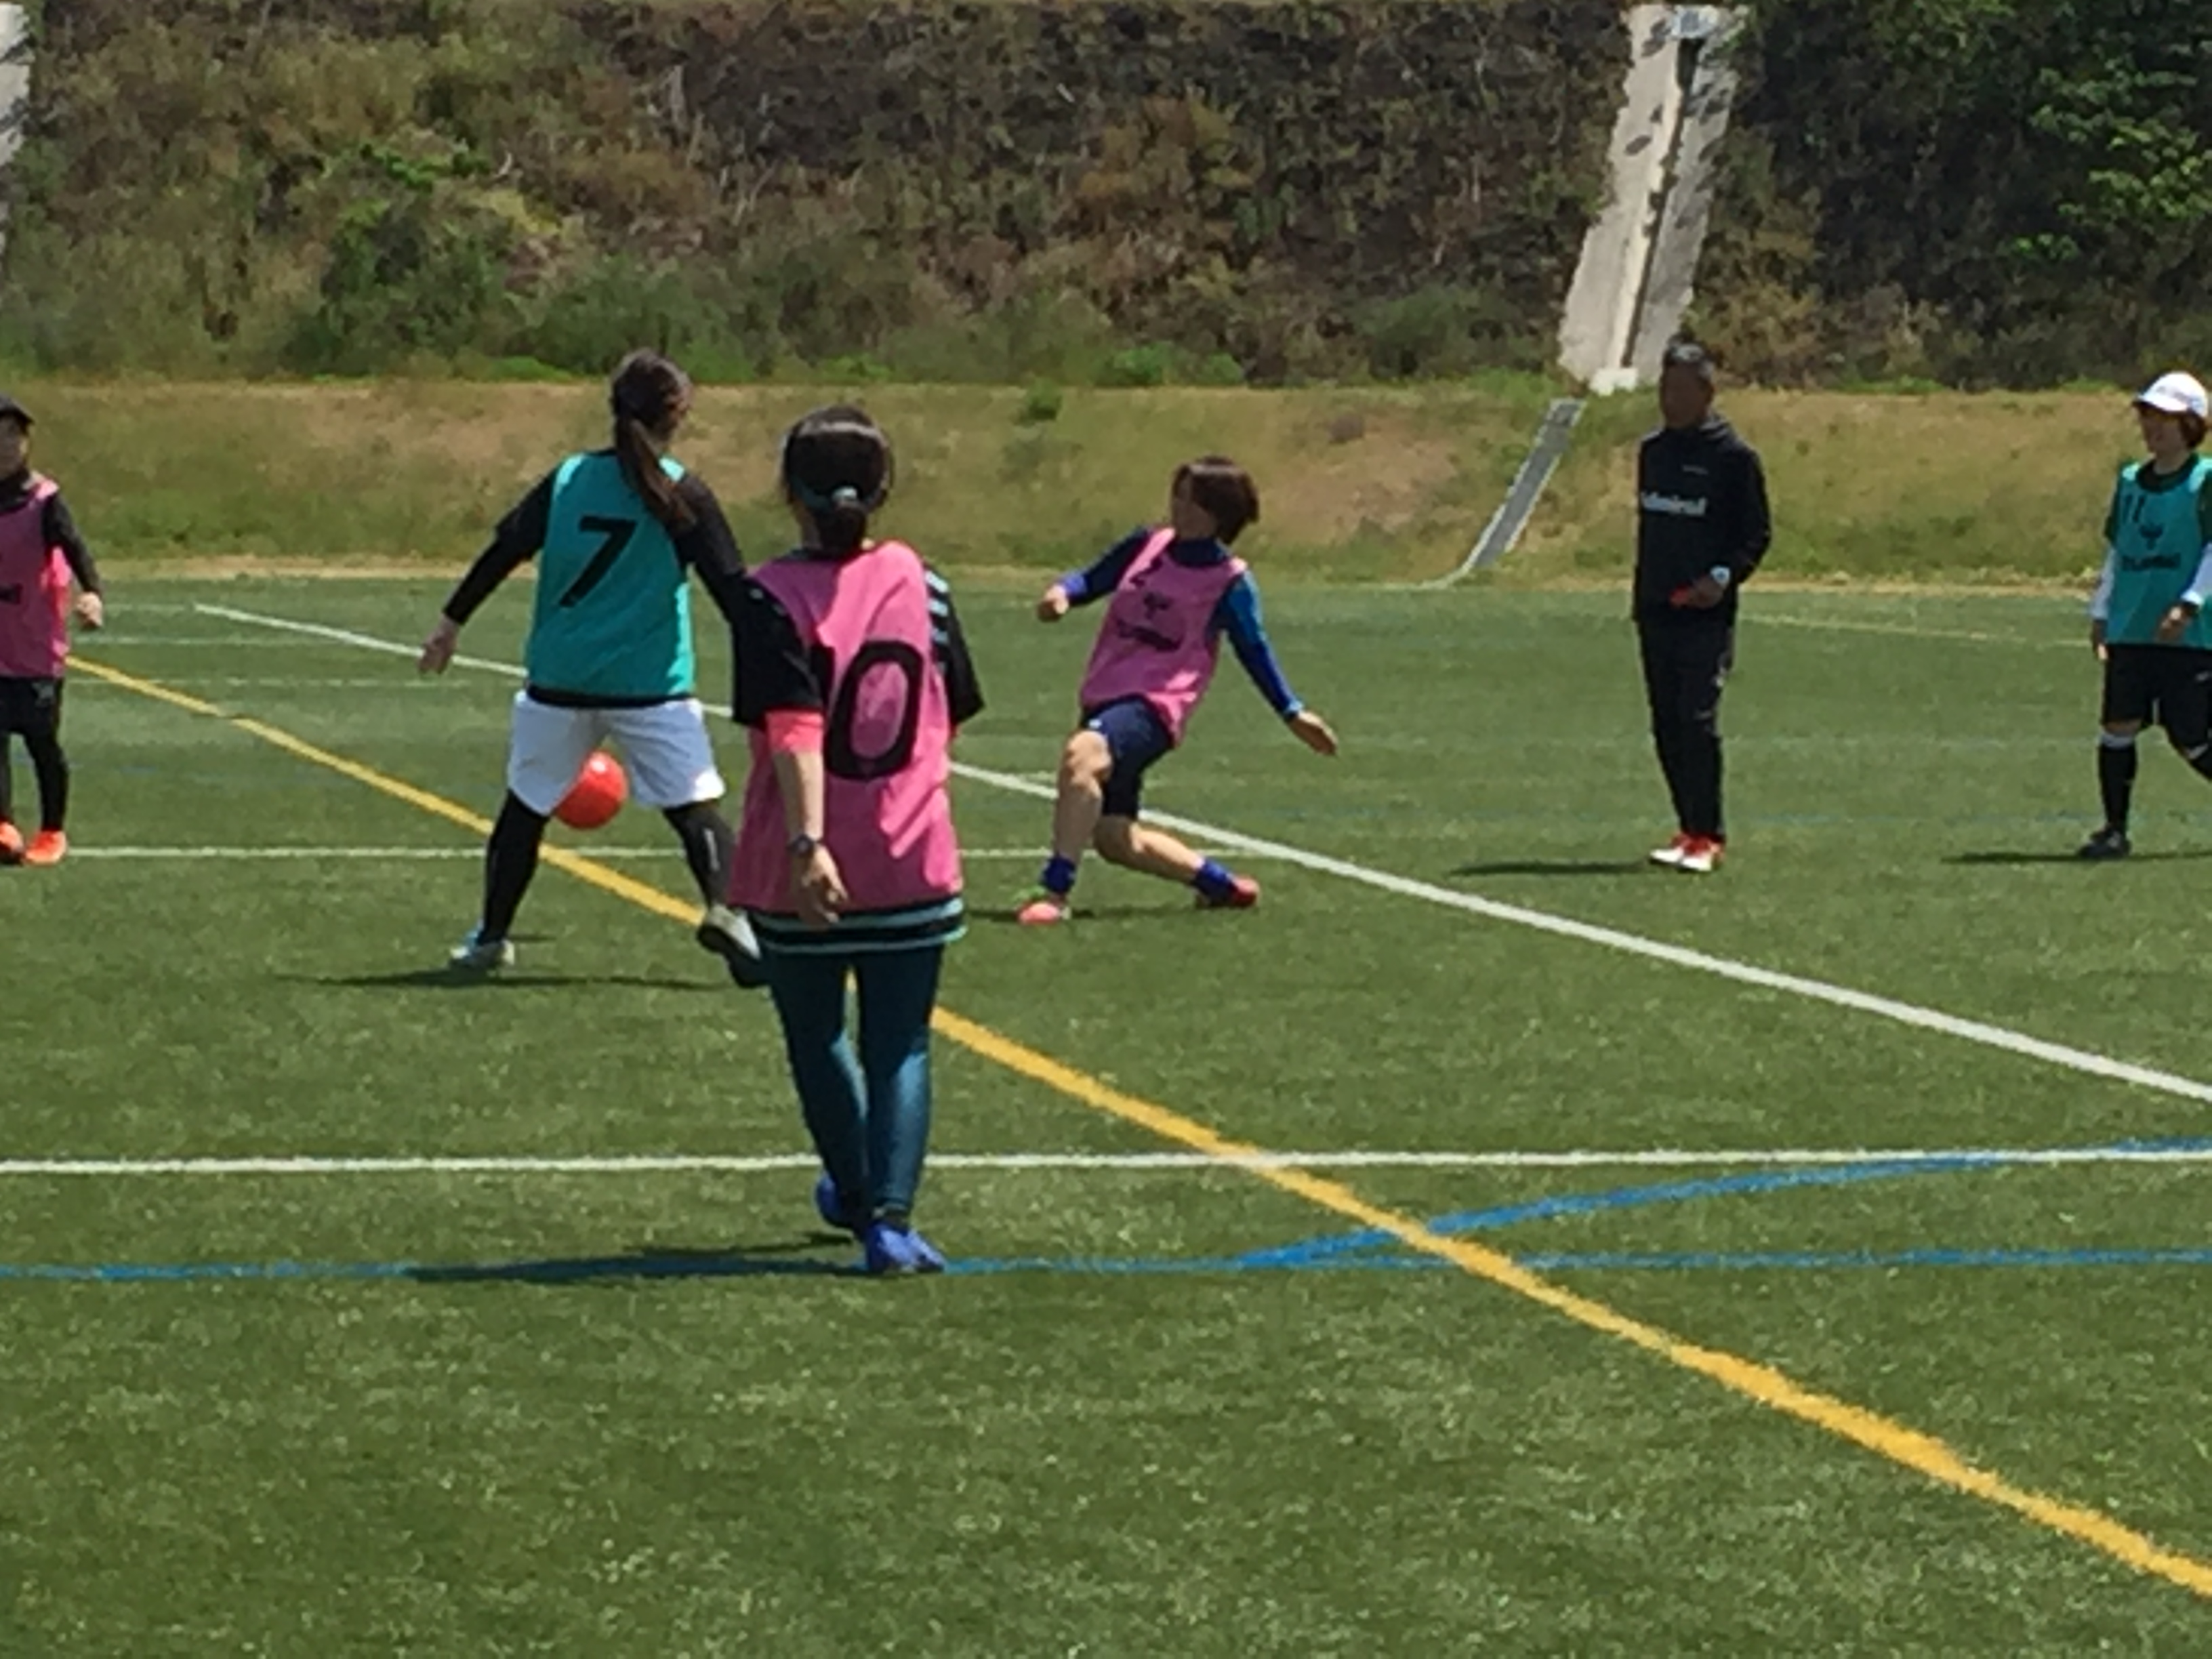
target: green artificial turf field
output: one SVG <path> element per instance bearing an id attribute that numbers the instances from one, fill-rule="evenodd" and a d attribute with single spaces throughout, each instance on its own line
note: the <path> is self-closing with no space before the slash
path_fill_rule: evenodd
<path id="1" fill-rule="evenodd" d="M 2212 1462 L 2199 1414 L 2212 1340 L 2205 1205 L 2212 1025 L 2202 1018 L 2212 793 L 2170 756 L 2146 752 L 2135 860 L 2088 868 L 2067 856 L 2094 818 L 2094 673 L 2075 608 L 2056 599 L 1753 594 L 1728 705 L 1733 861 L 1702 883 L 1641 866 L 1667 825 L 1620 596 L 1283 586 L 1269 617 L 1293 684 L 1337 722 L 1346 752 L 1324 763 L 1279 732 L 1233 667 L 1147 797 L 1266 884 L 1255 914 L 1197 915 L 1181 892 L 1091 866 L 1076 926 L 1037 934 L 1006 921 L 1046 831 L 1042 800 L 1091 629 L 1027 621 L 1025 589 L 961 591 L 992 708 L 962 739 L 957 799 L 975 921 L 949 965 L 926 1224 L 956 1267 L 935 1281 L 866 1282 L 811 1216 L 807 1159 L 771 1016 L 689 940 L 673 841 L 635 809 L 538 878 L 510 976 L 469 985 L 439 969 L 475 912 L 476 838 L 439 810 L 496 805 L 511 678 L 463 666 L 434 684 L 364 641 L 418 640 L 441 582 L 132 581 L 117 572 L 112 621 L 69 687 L 76 851 L 59 870 L 0 872 L 6 1156 L 0 1183 L 0 1654 L 2191 1654 L 2212 1650 Z M 463 649 L 510 661 L 526 605 L 517 590 L 480 618 Z M 1312 1159 L 1310 1171 L 1237 1167 L 1208 1136 Z"/>

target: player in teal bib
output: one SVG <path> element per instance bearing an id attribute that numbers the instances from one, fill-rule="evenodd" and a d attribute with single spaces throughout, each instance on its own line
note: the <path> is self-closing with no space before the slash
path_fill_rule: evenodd
<path id="1" fill-rule="evenodd" d="M 603 453 L 571 456 L 555 471 L 526 659 L 531 686 L 558 694 L 642 705 L 693 695 L 695 671 L 688 570 L 670 530 L 646 509 L 617 455 Z M 673 486 L 688 476 L 674 459 L 661 457 L 659 467 Z"/>
<path id="2" fill-rule="evenodd" d="M 2134 402 L 2148 458 L 2123 468 L 2106 520 L 2106 558 L 2091 608 L 2093 644 L 2105 668 L 2098 769 L 2106 822 L 2079 849 L 2084 859 L 2119 859 L 2131 851 L 2127 824 L 2137 764 L 2136 741 L 2144 726 L 2156 720 L 2178 752 L 2200 774 L 2212 780 L 2212 618 L 2203 614 L 2207 592 L 2212 592 L 2212 463 L 2197 453 L 2207 434 L 2208 393 L 2194 377 L 2177 372 L 2161 376 Z"/>
<path id="3" fill-rule="evenodd" d="M 696 571 L 732 624 L 744 604 L 744 565 L 714 492 L 665 453 L 690 410 L 692 385 L 678 366 L 653 352 L 626 358 L 609 389 L 615 434 L 610 449 L 568 457 L 501 520 L 492 541 L 454 590 L 420 658 L 423 672 L 442 672 L 453 659 L 461 628 L 510 574 L 534 558 L 538 567 L 524 687 L 514 710 L 506 799 L 488 843 L 482 918 L 449 958 L 453 968 L 477 974 L 510 966 L 516 956 L 508 932 L 536 868 L 546 825 L 596 749 L 611 740 L 628 763 L 631 798 L 661 811 L 678 837 L 706 907 L 696 934 L 743 986 L 765 983 L 750 927 L 726 902 L 733 834 L 716 805 L 725 791 L 697 698 L 688 579 Z"/>

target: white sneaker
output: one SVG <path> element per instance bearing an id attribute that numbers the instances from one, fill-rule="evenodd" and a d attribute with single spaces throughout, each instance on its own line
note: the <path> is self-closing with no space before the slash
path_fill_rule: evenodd
<path id="1" fill-rule="evenodd" d="M 694 933 L 701 946 L 722 958 L 734 981 L 742 988 L 757 988 L 767 984 L 767 975 L 757 941 L 748 919 L 726 905 L 718 904 L 708 906 Z"/>
<path id="2" fill-rule="evenodd" d="M 1648 856 L 1650 863 L 1662 867 L 1680 869 L 1693 844 L 1692 838 L 1686 833 L 1680 833 L 1665 846 L 1653 850 Z"/>
<path id="3" fill-rule="evenodd" d="M 517 951 L 510 940 L 485 940 L 480 937 L 481 928 L 474 928 L 448 956 L 448 967 L 453 969 L 477 973 L 488 973 L 514 966 Z"/>

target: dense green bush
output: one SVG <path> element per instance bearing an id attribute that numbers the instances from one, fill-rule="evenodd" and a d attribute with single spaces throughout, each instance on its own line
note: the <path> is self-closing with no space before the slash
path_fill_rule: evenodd
<path id="1" fill-rule="evenodd" d="M 2212 9 L 2163 0 L 1753 0 L 1753 27 L 1739 56 L 1751 78 L 1729 147 L 1713 242 L 1700 276 L 1702 321 L 1750 367 L 1776 380 L 1925 375 L 1956 383 L 2056 384 L 2077 376 L 2131 378 L 2160 363 L 2212 358 Z"/>
<path id="2" fill-rule="evenodd" d="M 1043 7 L 967 0 L 43 0 L 29 141 L 12 172 L 9 279 L 0 295 L 0 353 L 45 369 L 264 374 L 522 363 L 590 375 L 641 340 L 679 351 L 711 379 L 806 376 L 1121 386 L 1414 378 L 1542 367 L 1592 208 L 1627 43 L 1613 0 L 1137 0 Z M 1695 320 L 1746 371 L 1777 381 L 2043 384 L 2212 356 L 2212 10 L 2161 0 L 1744 0 L 1753 15 Z"/>
<path id="3" fill-rule="evenodd" d="M 1599 189 L 1609 93 L 1626 50 L 1610 0 L 1301 0 L 1254 9 L 1164 0 L 1050 10 L 956 0 L 870 9 L 845 0 L 707 0 L 679 6 L 603 0 L 45 0 L 29 143 L 13 179 L 15 217 L 0 344 L 45 368 L 361 373 L 428 362 L 515 359 L 592 374 L 639 339 L 668 344 L 718 378 L 800 374 L 838 364 L 912 378 L 1136 385 L 1443 372 L 1523 361 L 1552 325 Z M 1442 272 L 1487 322 L 1373 351 L 1364 319 Z"/>

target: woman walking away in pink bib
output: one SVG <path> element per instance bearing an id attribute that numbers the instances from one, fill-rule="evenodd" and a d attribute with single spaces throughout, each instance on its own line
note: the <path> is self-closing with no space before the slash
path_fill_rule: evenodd
<path id="1" fill-rule="evenodd" d="M 1229 551 L 1239 534 L 1259 517 L 1258 493 L 1248 472 L 1224 457 L 1209 456 L 1182 465 L 1174 476 L 1167 526 L 1133 532 L 1086 570 L 1061 577 L 1040 599 L 1036 614 L 1045 622 L 1058 622 L 1072 607 L 1112 596 L 1079 695 L 1081 724 L 1062 751 L 1051 854 L 1017 917 L 1025 926 L 1066 921 L 1080 857 L 1092 846 L 1110 863 L 1194 887 L 1200 908 L 1250 908 L 1260 897 L 1259 884 L 1196 853 L 1176 837 L 1138 823 L 1146 770 L 1181 743 L 1188 720 L 1212 683 L 1224 633 L 1256 687 L 1300 741 L 1324 757 L 1337 753 L 1337 738 L 1327 722 L 1291 694 L 1262 625 L 1258 591 L 1246 564 Z"/>
<path id="2" fill-rule="evenodd" d="M 738 720 L 751 729 L 752 764 L 732 868 L 732 900 L 748 912 L 761 946 L 805 1122 L 824 1166 L 814 1198 L 824 1220 L 860 1237 L 869 1273 L 939 1272 L 945 1259 L 911 1224 L 931 1122 L 930 1029 L 944 948 L 963 931 L 961 864 L 946 786 L 951 738 L 983 705 L 947 585 L 902 543 L 867 539 L 868 518 L 888 497 L 893 470 L 889 441 L 862 410 L 838 406 L 809 414 L 785 437 L 781 482 L 803 544 L 752 573 L 735 630 Z M 847 982 L 857 984 L 858 1047 L 847 1034 Z"/>
<path id="3" fill-rule="evenodd" d="M 31 416 L 12 398 L 0 393 L 0 864 L 49 866 L 61 863 L 68 847 L 65 830 L 70 772 L 60 740 L 63 686 L 70 651 L 70 619 L 94 630 L 105 623 L 102 589 L 94 564 L 53 481 L 31 470 L 28 461 Z M 40 829 L 28 843 L 12 819 L 13 738 L 21 735 L 33 765 L 40 805 Z M 79 590 L 72 605 L 71 580 Z"/>

